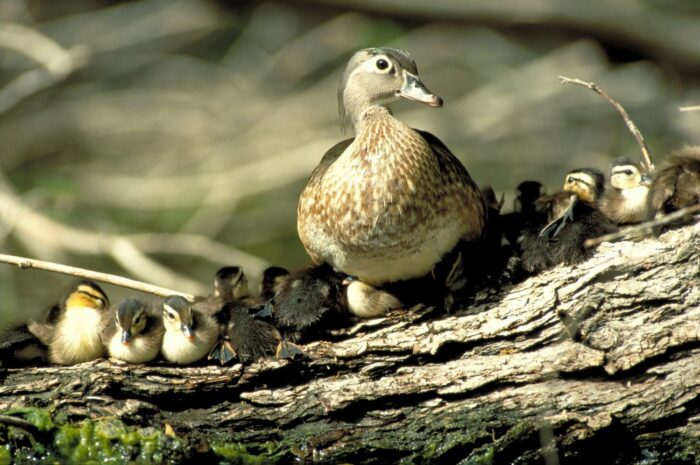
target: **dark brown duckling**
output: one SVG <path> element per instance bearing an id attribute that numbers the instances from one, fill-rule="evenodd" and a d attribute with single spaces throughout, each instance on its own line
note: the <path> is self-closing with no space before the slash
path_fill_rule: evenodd
<path id="1" fill-rule="evenodd" d="M 295 271 L 284 277 L 278 291 L 267 307 L 265 312 L 261 312 L 259 316 L 269 316 L 286 338 L 292 341 L 298 341 L 311 332 L 328 329 L 342 325 L 348 321 L 346 300 L 344 295 L 343 282 L 347 277 L 336 272 L 328 265 L 321 265 Z"/>
<path id="2" fill-rule="evenodd" d="M 266 268 L 263 272 L 259 290 L 260 297 L 266 300 L 272 299 L 280 289 L 285 279 L 290 273 L 286 268 L 275 266 L 271 266 Z"/>
<path id="3" fill-rule="evenodd" d="M 340 112 L 344 123 L 354 130 L 355 138 L 342 141 L 328 151 L 313 172 L 300 197 L 298 208 L 298 232 L 306 251 L 317 265 L 324 264 L 365 284 L 376 288 L 388 283 L 427 276 L 439 262 L 462 241 L 474 241 L 482 236 L 486 222 L 486 206 L 479 190 L 462 164 L 438 138 L 427 132 L 413 129 L 392 116 L 386 105 L 401 98 L 418 101 L 437 108 L 443 101 L 427 89 L 421 81 L 413 57 L 405 51 L 389 48 L 373 48 L 359 51 L 352 56 L 341 79 L 338 95 Z"/>
<path id="4" fill-rule="evenodd" d="M 528 244 L 528 250 L 523 250 L 523 267 L 530 272 L 535 272 L 543 270 L 559 263 L 578 263 L 590 257 L 593 249 L 586 249 L 583 244 L 586 239 L 597 237 L 617 230 L 616 226 L 609 221 L 598 209 L 598 204 L 604 191 L 605 177 L 601 171 L 591 168 L 583 168 L 569 172 L 566 176 L 563 191 L 571 196 L 569 208 L 558 218 L 551 222 L 540 232 L 539 237 Z"/>
<path id="5" fill-rule="evenodd" d="M 700 146 L 689 146 L 669 154 L 654 174 L 648 198 L 649 206 L 649 215 L 653 216 L 659 213 L 665 214 L 700 203 Z"/>
<path id="6" fill-rule="evenodd" d="M 29 331 L 26 325 L 20 325 L 22 326 L 12 327 L 0 332 L 0 367 L 16 367 L 42 365 L 48 362 L 48 346 L 45 344 Z"/>
<path id="7" fill-rule="evenodd" d="M 645 221 L 648 217 L 648 194 L 650 189 L 651 179 L 644 171 L 640 163 L 626 157 L 622 157 L 613 161 L 611 168 L 610 186 L 606 189 L 600 203 L 600 209 L 614 224 L 623 225 L 639 223 Z"/>

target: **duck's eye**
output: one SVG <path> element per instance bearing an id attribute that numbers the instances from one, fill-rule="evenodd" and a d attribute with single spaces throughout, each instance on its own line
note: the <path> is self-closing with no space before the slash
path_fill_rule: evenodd
<path id="1" fill-rule="evenodd" d="M 633 171 L 631 169 L 627 169 L 623 172 L 628 176 L 629 176 L 633 174 Z"/>
<path id="2" fill-rule="evenodd" d="M 574 182 L 574 178 L 572 177 L 568 177 L 567 179 L 567 183 L 572 183 Z"/>
<path id="3" fill-rule="evenodd" d="M 379 70 L 383 71 L 389 68 L 389 64 L 388 61 L 382 58 L 381 58 L 376 61 L 376 66 Z"/>
<path id="4" fill-rule="evenodd" d="M 169 312 L 167 312 L 166 315 L 169 318 L 167 319 L 173 320 L 175 319 L 175 315 Z"/>

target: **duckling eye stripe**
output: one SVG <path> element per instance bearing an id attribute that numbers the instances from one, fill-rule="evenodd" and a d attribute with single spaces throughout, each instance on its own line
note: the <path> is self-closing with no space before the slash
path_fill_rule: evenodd
<path id="1" fill-rule="evenodd" d="M 172 307 L 167 304 L 164 304 L 164 309 L 170 313 L 177 313 Z"/>

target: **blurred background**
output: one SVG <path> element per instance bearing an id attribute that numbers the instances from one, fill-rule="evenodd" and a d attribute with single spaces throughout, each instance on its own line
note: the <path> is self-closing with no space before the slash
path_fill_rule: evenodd
<path id="1" fill-rule="evenodd" d="M 623 104 L 644 135 L 656 164 L 672 148 L 700 143 L 700 112 L 679 112 L 678 106 L 700 104 L 700 3 L 693 0 L 593 0 L 425 1 L 389 0 L 241 1 L 187 0 L 1 0 L 0 5 L 0 251 L 119 274 L 187 292 L 207 293 L 215 270 L 224 264 L 241 264 L 254 280 L 268 263 L 294 268 L 308 263 L 296 235 L 296 202 L 304 181 L 326 150 L 340 139 L 335 91 L 345 62 L 356 49 L 371 46 L 394 46 L 412 51 L 426 86 L 446 100 L 440 109 L 402 102 L 393 109 L 400 119 L 436 134 L 460 157 L 479 184 L 489 183 L 506 196 L 505 210 L 512 208 L 513 190 L 522 179 L 539 179 L 552 191 L 560 187 L 565 171 L 585 164 L 606 170 L 614 157 L 641 153 L 617 112 L 599 96 L 586 89 L 558 83 L 558 74 L 594 81 Z M 0 264 L 0 322 L 26 320 L 52 305 L 73 280 L 69 277 Z M 114 303 L 126 294 L 125 290 L 105 286 Z"/>

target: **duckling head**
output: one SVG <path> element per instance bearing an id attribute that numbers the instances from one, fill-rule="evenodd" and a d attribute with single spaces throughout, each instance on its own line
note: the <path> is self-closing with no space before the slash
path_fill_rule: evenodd
<path id="1" fill-rule="evenodd" d="M 118 327 L 121 331 L 121 344 L 128 345 L 133 337 L 139 335 L 145 328 L 147 321 L 146 308 L 143 302 L 134 298 L 128 298 L 119 304 L 116 314 L 116 322 Z"/>
<path id="2" fill-rule="evenodd" d="M 591 205 L 596 205 L 604 190 L 605 178 L 602 172 L 593 168 L 580 168 L 582 169 L 573 170 L 566 174 L 563 190 L 568 193 L 574 194 L 582 201 Z"/>
<path id="3" fill-rule="evenodd" d="M 385 107 L 401 98 L 421 102 L 433 107 L 442 107 L 442 99 L 428 90 L 419 77 L 417 68 L 413 57 L 407 52 L 397 49 L 384 47 L 363 49 L 355 53 L 351 58 L 341 78 L 338 93 L 339 110 L 343 129 L 350 126 L 356 129 L 359 120 L 367 109 L 376 106 Z"/>
<path id="4" fill-rule="evenodd" d="M 615 159 L 611 167 L 611 174 L 610 183 L 614 188 L 622 190 L 642 186 L 649 186 L 651 183 L 651 178 L 647 175 L 643 173 L 638 163 L 626 157 Z"/>
<path id="5" fill-rule="evenodd" d="M 193 323 L 194 320 L 191 303 L 181 296 L 170 296 L 165 301 L 163 305 L 163 320 L 166 331 L 175 332 L 181 332 L 190 341 L 194 340 Z"/>
<path id="6" fill-rule="evenodd" d="M 109 301 L 107 296 L 103 290 L 95 283 L 88 280 L 80 282 L 75 288 L 68 292 L 64 299 L 64 307 L 66 311 L 77 309 L 83 309 L 87 308 L 96 310 L 103 311 L 109 307 Z"/>
<path id="7" fill-rule="evenodd" d="M 248 296 L 248 281 L 242 268 L 237 266 L 228 266 L 218 270 L 215 276 L 214 285 L 214 296 L 227 302 Z"/>

